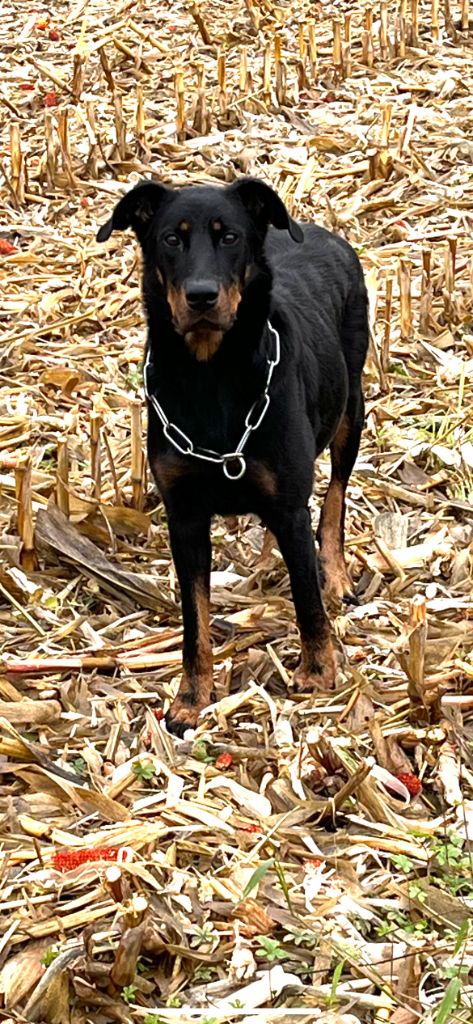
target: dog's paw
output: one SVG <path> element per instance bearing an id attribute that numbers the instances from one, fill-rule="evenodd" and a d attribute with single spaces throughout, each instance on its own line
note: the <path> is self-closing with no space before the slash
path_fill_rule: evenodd
<path id="1" fill-rule="evenodd" d="M 169 732 L 182 738 L 185 732 L 190 729 L 196 729 L 199 722 L 199 717 L 203 709 L 210 703 L 212 682 L 208 680 L 196 687 L 191 686 L 184 677 L 180 689 L 165 716 L 166 727 Z"/>
<path id="2" fill-rule="evenodd" d="M 321 566 L 322 586 L 322 592 L 325 603 L 338 605 L 340 603 L 357 605 L 359 603 L 353 589 L 353 585 L 351 579 L 344 563 L 323 561 Z"/>
<path id="3" fill-rule="evenodd" d="M 360 602 L 354 590 L 350 580 L 347 580 L 345 585 L 332 587 L 330 585 L 323 589 L 323 599 L 325 604 L 332 608 L 337 608 L 342 604 L 346 606 L 358 606 Z"/>
<path id="4" fill-rule="evenodd" d="M 310 669 L 301 664 L 296 670 L 292 678 L 291 687 L 292 691 L 296 693 L 311 693 L 318 690 L 328 691 L 334 688 L 335 684 L 336 670 L 336 663 L 334 651 L 331 644 L 325 650 L 320 652 L 316 662 L 314 662 Z"/>
<path id="5" fill-rule="evenodd" d="M 196 729 L 200 713 L 204 705 L 196 704 L 191 704 L 181 700 L 178 695 L 165 715 L 165 720 L 167 731 L 181 738 L 182 738 L 187 730 L 192 729 Z"/>

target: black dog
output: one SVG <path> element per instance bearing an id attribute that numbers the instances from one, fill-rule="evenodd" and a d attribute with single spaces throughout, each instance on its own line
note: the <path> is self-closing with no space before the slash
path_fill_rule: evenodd
<path id="1" fill-rule="evenodd" d="M 184 627 L 183 676 L 179 692 L 167 716 L 167 726 L 178 735 L 196 724 L 201 709 L 209 703 L 212 689 L 212 653 L 209 631 L 210 524 L 213 514 L 256 513 L 275 536 L 288 568 L 301 638 L 302 658 L 294 677 L 294 689 L 305 692 L 334 686 L 335 663 L 328 622 L 322 601 L 308 503 L 312 491 L 314 459 L 329 444 L 332 458 L 332 477 L 322 509 L 317 537 L 326 592 L 342 599 L 352 596 L 344 558 L 344 492 L 358 452 L 363 416 L 361 377 L 368 344 L 367 301 L 361 266 L 352 248 L 342 239 L 316 226 L 296 224 L 275 192 L 261 181 L 244 178 L 225 188 L 191 187 L 175 190 L 150 181 L 140 183 L 120 200 L 111 217 L 98 231 L 98 241 L 107 240 L 113 231 L 133 228 L 143 252 L 143 296 L 149 328 L 145 380 L 149 411 L 148 448 L 149 462 L 167 510 L 172 551 L 181 591 Z"/>

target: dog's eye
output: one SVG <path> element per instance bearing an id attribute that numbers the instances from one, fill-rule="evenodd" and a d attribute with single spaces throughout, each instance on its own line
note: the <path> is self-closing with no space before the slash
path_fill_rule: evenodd
<path id="1" fill-rule="evenodd" d="M 174 233 L 169 233 L 164 236 L 164 241 L 167 246 L 176 248 L 182 243 L 178 235 Z"/>
<path id="2" fill-rule="evenodd" d="M 221 243 L 226 246 L 234 244 L 238 240 L 238 236 L 235 232 L 227 231 L 222 235 L 221 239 Z"/>

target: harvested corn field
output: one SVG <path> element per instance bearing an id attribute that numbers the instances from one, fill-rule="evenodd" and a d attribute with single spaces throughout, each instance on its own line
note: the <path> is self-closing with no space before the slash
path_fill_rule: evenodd
<path id="1" fill-rule="evenodd" d="M 0 784 L 1 886 L 0 991 L 2 1020 L 66 1024 L 180 1021 L 297 1021 L 324 1024 L 441 1024 L 471 1021 L 473 1004 L 473 515 L 473 323 L 471 238 L 473 189 L 473 22 L 467 0 L 333 3 L 250 1 L 104 4 L 103 0 L 30 5 L 5 0 L 0 28 L 2 342 L 0 352 Z M 215 697 L 195 735 L 175 740 L 164 729 L 163 716 L 179 685 L 182 635 L 180 607 L 164 512 L 145 463 L 142 364 L 145 330 L 140 299 L 140 257 L 132 234 L 114 235 L 104 247 L 94 237 L 119 197 L 143 176 L 173 185 L 229 183 L 241 174 L 255 175 L 274 187 L 295 217 L 314 220 L 344 236 L 361 256 L 370 298 L 371 348 L 365 375 L 366 422 L 361 451 L 349 486 L 346 552 L 360 605 L 331 609 L 339 669 L 336 690 L 311 697 L 287 694 L 300 649 L 286 569 L 277 549 L 262 551 L 263 529 L 252 517 L 214 521 L 212 591 Z M 313 504 L 314 528 L 331 469 L 326 455 L 317 464 Z"/>

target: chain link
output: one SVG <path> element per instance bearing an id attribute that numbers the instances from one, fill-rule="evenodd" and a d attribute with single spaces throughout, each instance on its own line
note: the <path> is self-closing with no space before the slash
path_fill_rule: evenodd
<path id="1" fill-rule="evenodd" d="M 144 366 L 144 389 L 146 398 L 152 405 L 162 424 L 164 436 L 174 448 L 182 454 L 191 456 L 200 460 L 222 465 L 224 474 L 229 480 L 238 480 L 243 476 L 246 470 L 246 462 L 243 452 L 251 433 L 258 429 L 264 418 L 270 404 L 269 389 L 275 367 L 280 363 L 280 339 L 278 331 L 267 320 L 267 326 L 274 343 L 274 359 L 267 359 L 267 370 L 265 386 L 262 393 L 252 405 L 245 419 L 245 429 L 234 452 L 220 454 L 211 450 L 195 447 L 191 439 L 175 424 L 170 421 L 156 397 L 150 393 L 148 383 L 148 372 L 152 365 L 151 354 L 149 348 Z M 256 422 L 252 423 L 252 416 L 258 412 Z M 236 471 L 232 473 L 231 468 L 233 464 Z M 261 404 L 261 410 L 257 409 Z"/>

